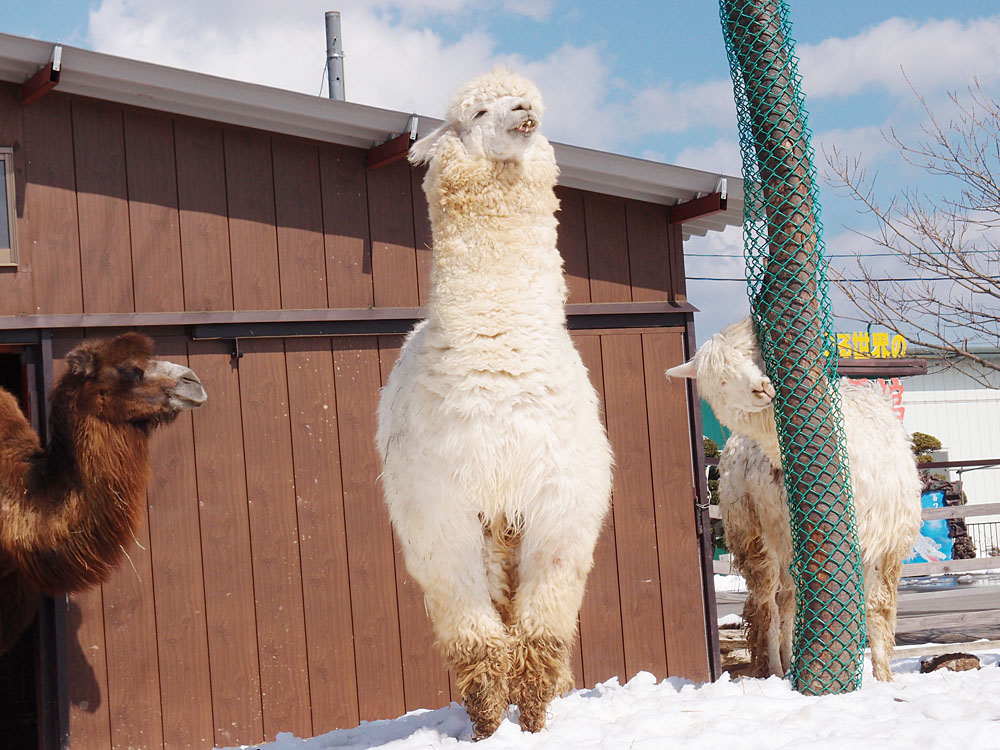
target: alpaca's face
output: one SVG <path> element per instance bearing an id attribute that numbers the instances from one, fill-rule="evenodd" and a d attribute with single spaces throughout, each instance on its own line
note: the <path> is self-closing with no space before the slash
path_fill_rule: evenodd
<path id="1" fill-rule="evenodd" d="M 701 346 L 691 361 L 667 371 L 667 375 L 696 378 L 700 395 L 706 399 L 720 418 L 726 413 L 735 411 L 747 413 L 759 412 L 771 406 L 775 395 L 774 389 L 764 370 L 764 365 L 750 320 L 746 319 L 723 330 Z"/>
<path id="2" fill-rule="evenodd" d="M 496 98 L 471 101 L 464 109 L 459 135 L 468 150 L 472 153 L 480 153 L 487 158 L 496 161 L 521 161 L 535 139 L 540 119 L 537 108 L 529 97 L 509 95 Z"/>
<path id="3" fill-rule="evenodd" d="M 537 88 L 529 79 L 502 67 L 464 83 L 454 94 L 447 110 L 445 123 L 413 144 L 409 153 L 409 161 L 414 164 L 428 163 L 436 159 L 444 143 L 453 145 L 457 137 L 467 155 L 473 159 L 486 159 L 496 162 L 523 162 L 531 159 L 533 147 L 539 143 L 548 143 L 536 132 L 543 113 L 542 97 Z"/>
<path id="4" fill-rule="evenodd" d="M 88 342 L 70 352 L 67 358 L 70 368 L 59 387 L 75 393 L 74 403 L 79 410 L 109 423 L 129 423 L 152 426 L 170 421 L 181 411 L 199 407 L 208 398 L 196 373 L 185 366 L 149 357 L 152 343 L 146 336 L 130 333 L 105 341 Z"/>

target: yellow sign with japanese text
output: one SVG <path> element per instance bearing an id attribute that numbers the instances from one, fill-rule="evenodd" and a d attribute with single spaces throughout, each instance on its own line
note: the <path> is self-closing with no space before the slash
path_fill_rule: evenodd
<path id="1" fill-rule="evenodd" d="M 878 332 L 857 331 L 845 333 L 836 333 L 838 354 L 840 358 L 901 358 L 906 356 L 907 342 L 903 336 L 886 332 Z"/>

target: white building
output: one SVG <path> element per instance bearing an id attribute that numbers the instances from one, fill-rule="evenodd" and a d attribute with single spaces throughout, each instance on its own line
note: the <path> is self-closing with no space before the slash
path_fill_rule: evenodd
<path id="1" fill-rule="evenodd" d="M 977 459 L 1000 459 L 1000 374 L 979 366 L 975 370 L 979 378 L 996 386 L 991 389 L 932 354 L 913 352 L 915 356 L 927 358 L 928 374 L 904 378 L 903 405 L 905 409 L 904 423 L 908 432 L 920 431 L 940 439 L 949 461 Z M 969 504 L 1000 503 L 1000 466 L 959 472 L 953 469 L 949 473 L 949 479 L 961 479 Z M 968 518 L 969 525 L 1000 521 L 1000 515 Z M 1000 362 L 1000 351 L 991 350 L 976 353 L 992 361 Z"/>

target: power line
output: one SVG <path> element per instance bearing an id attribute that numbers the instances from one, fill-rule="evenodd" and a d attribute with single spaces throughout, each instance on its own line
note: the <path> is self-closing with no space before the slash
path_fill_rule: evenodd
<path id="1" fill-rule="evenodd" d="M 903 278 L 886 277 L 867 279 L 862 278 L 842 279 L 836 279 L 836 281 L 843 281 L 851 283 L 881 282 L 884 283 L 892 282 L 947 281 L 954 281 L 954 279 L 947 277 L 919 278 L 921 277 Z M 746 278 L 705 277 L 691 276 L 686 276 L 686 280 L 693 281 L 747 282 Z"/>
<path id="2" fill-rule="evenodd" d="M 886 252 L 884 253 L 853 253 L 825 254 L 824 257 L 829 258 L 862 258 L 885 257 L 906 257 L 898 253 Z M 685 252 L 684 257 L 728 258 L 742 258 L 745 256 L 741 253 L 691 253 Z M 990 253 L 997 252 L 994 250 L 969 250 L 962 253 L 964 255 Z M 932 255 L 949 255 L 953 253 L 942 251 L 929 251 L 921 254 Z"/>

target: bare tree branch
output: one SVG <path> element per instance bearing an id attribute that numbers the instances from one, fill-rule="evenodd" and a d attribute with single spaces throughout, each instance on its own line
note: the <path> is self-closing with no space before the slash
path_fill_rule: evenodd
<path id="1" fill-rule="evenodd" d="M 915 190 L 903 190 L 883 205 L 878 198 L 875 174 L 870 174 L 859 157 L 849 158 L 835 147 L 823 151 L 828 169 L 824 177 L 830 185 L 855 199 L 860 213 L 875 218 L 875 231 L 853 231 L 873 244 L 891 251 L 895 260 L 922 281 L 903 283 L 858 256 L 852 273 L 832 273 L 833 280 L 858 313 L 857 320 L 882 325 L 916 345 L 941 354 L 946 365 L 958 368 L 987 387 L 1000 388 L 1000 381 L 990 374 L 1000 372 L 1000 360 L 982 354 L 983 349 L 1000 348 L 1000 104 L 987 95 L 976 79 L 964 95 L 949 94 L 955 114 L 945 123 L 910 82 L 910 86 L 927 117 L 920 140 L 911 143 L 892 129 L 884 137 L 905 162 L 941 180 L 945 187 L 944 197 L 936 198 Z"/>

